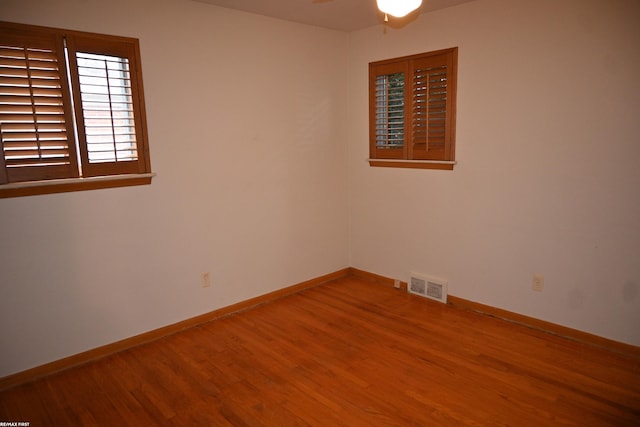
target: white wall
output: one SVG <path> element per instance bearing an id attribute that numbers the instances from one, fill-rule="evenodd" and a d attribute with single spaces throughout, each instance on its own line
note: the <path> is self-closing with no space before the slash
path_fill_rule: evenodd
<path id="1" fill-rule="evenodd" d="M 0 377 L 153 329 L 334 271 L 348 266 L 347 156 L 346 133 L 347 89 L 344 80 L 348 35 L 237 12 L 185 0 L 3 0 L 0 4 L 0 19 L 18 22 L 137 37 L 141 45 L 152 168 L 158 175 L 149 186 L 0 200 Z M 210 271 L 214 285 L 207 289 L 200 288 L 200 273 Z"/>
<path id="2" fill-rule="evenodd" d="M 401 30 L 374 27 L 350 34 L 349 116 L 350 236 L 351 266 L 407 281 L 410 270 L 446 279 L 453 295 L 640 346 L 640 25 L 640 2 L 633 0 L 480 0 L 422 16 Z M 456 167 L 454 171 L 406 170 L 368 167 L 367 66 L 369 61 L 459 46 L 459 63 Z M 532 292 L 531 283 L 534 273 L 545 275 L 544 292 Z"/>

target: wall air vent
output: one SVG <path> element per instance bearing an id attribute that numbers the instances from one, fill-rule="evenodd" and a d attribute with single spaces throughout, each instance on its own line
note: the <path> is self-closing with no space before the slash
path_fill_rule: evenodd
<path id="1" fill-rule="evenodd" d="M 442 280 L 413 273 L 411 273 L 410 280 L 408 286 L 408 292 L 438 301 L 443 303 L 447 303 L 447 282 Z"/>

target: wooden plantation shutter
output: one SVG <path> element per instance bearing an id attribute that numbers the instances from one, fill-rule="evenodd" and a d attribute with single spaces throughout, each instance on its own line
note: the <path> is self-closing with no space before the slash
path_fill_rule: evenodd
<path id="1" fill-rule="evenodd" d="M 455 124 L 457 65 L 457 48 L 453 48 L 434 52 L 369 63 L 370 111 L 370 160 L 375 165 L 387 166 L 400 164 L 374 162 L 378 159 L 400 161 L 404 160 L 414 162 L 411 167 L 425 167 L 445 169 L 452 169 L 455 157 Z M 432 162 L 426 166 L 416 166 L 419 161 Z M 436 165 L 439 161 L 447 164 Z"/>
<path id="2" fill-rule="evenodd" d="M 407 146 L 406 141 L 406 129 L 410 118 L 405 111 L 408 100 L 406 87 L 408 78 L 408 68 L 406 64 L 383 64 L 373 68 L 370 73 L 370 84 L 371 114 L 373 118 L 371 122 L 372 148 L 375 152 L 376 158 L 402 159 L 406 157 Z"/>
<path id="3" fill-rule="evenodd" d="M 50 187 L 83 183 L 70 190 L 114 187 L 150 183 L 150 177 L 130 176 L 151 174 L 146 125 L 139 46 L 137 39 L 10 23 L 0 21 L 0 196 L 16 194 L 25 195 L 59 191 Z M 35 188 L 49 186 L 45 191 L 12 191 L 17 188 Z M 69 180 L 73 178 L 88 178 L 100 176 L 114 180 Z M 25 185 L 1 185 L 31 181 Z"/>
<path id="4" fill-rule="evenodd" d="M 83 175 L 92 176 L 149 172 L 150 168 L 146 151 L 146 127 L 144 121 L 141 72 L 138 60 L 137 43 L 125 40 L 105 40 L 101 38 L 74 35 L 67 38 L 69 53 L 72 84 L 79 136 Z"/>
<path id="5" fill-rule="evenodd" d="M 73 177 L 78 176 L 70 97 L 66 80 L 66 72 L 63 41 L 62 37 L 48 32 L 21 29 L 9 31 L 3 26 L 0 30 L 0 126 L 2 154 L 1 159 L 0 183 L 28 181 Z"/>
<path id="6" fill-rule="evenodd" d="M 407 64 L 381 64 L 370 68 L 370 124 L 371 148 L 376 158 L 399 159 L 405 158 L 407 150 L 406 137 L 406 130 L 409 117 L 406 113 L 406 107 L 408 99 L 406 88 L 408 72 Z"/>
<path id="7" fill-rule="evenodd" d="M 437 55 L 411 61 L 412 90 L 412 141 L 410 151 L 410 158 L 417 160 L 452 160 L 451 153 L 453 111 L 452 107 L 455 79 L 450 78 L 453 72 L 452 53 Z"/>

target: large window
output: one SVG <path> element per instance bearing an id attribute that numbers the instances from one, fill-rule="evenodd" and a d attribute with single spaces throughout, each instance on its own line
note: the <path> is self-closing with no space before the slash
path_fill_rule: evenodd
<path id="1" fill-rule="evenodd" d="M 433 52 L 369 63 L 370 137 L 370 165 L 378 166 L 406 167 L 440 169 L 453 169 L 455 162 L 455 121 L 457 62 L 457 47 Z"/>
<path id="2" fill-rule="evenodd" d="M 1 135 L 0 176 L 0 196 L 4 197 L 131 185 L 148 184 L 152 177 L 148 146 L 139 47 L 136 39 L 0 22 L 0 131 Z"/>

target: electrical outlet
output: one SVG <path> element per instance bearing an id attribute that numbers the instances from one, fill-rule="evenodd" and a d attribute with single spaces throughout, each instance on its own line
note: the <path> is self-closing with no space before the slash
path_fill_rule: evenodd
<path id="1" fill-rule="evenodd" d="M 396 289 L 400 289 L 401 285 L 401 284 L 400 280 L 396 279 L 394 281 L 394 286 Z"/>
<path id="2" fill-rule="evenodd" d="M 205 273 L 201 273 L 201 287 L 205 288 L 211 286 L 211 277 L 209 272 L 203 272 Z"/>
<path id="3" fill-rule="evenodd" d="M 544 278 L 542 275 L 538 274 L 534 274 L 532 282 L 532 290 L 539 292 L 542 292 L 544 287 Z"/>

